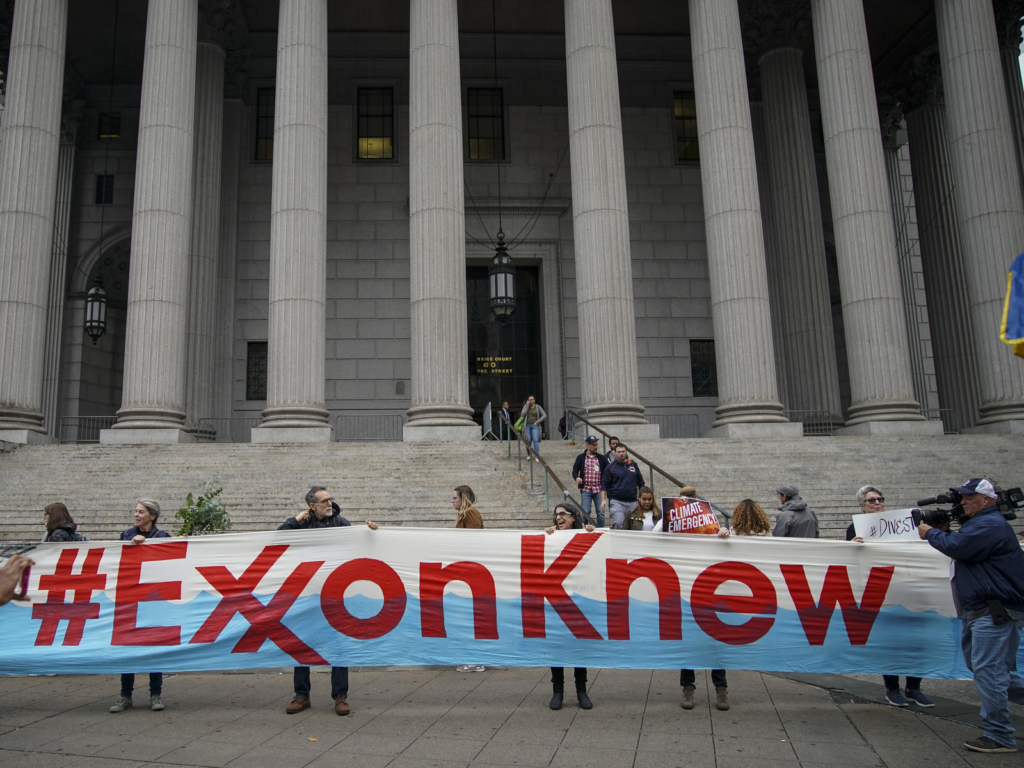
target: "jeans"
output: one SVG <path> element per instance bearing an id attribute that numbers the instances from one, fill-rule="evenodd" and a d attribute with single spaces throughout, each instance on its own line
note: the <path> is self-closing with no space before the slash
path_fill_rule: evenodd
<path id="1" fill-rule="evenodd" d="M 553 691 L 555 693 L 564 693 L 564 668 L 551 667 Z M 577 690 L 585 690 L 587 681 L 587 668 L 574 668 L 574 674 L 575 686 Z"/>
<path id="2" fill-rule="evenodd" d="M 601 500 L 601 491 L 592 492 L 581 491 L 581 505 L 584 512 L 590 514 L 592 506 L 597 523 L 597 527 L 603 528 L 605 523 L 605 516 L 600 504 Z"/>
<path id="3" fill-rule="evenodd" d="M 541 433 L 541 427 L 537 424 L 525 424 L 523 433 L 527 443 L 531 444 L 538 455 L 540 451 Z"/>
<path id="4" fill-rule="evenodd" d="M 982 703 L 980 715 L 982 719 L 984 735 L 996 743 L 1015 748 L 1015 730 L 1011 724 L 1008 706 L 1008 697 L 1011 693 L 1011 684 L 1020 680 L 1020 675 L 1014 675 L 1016 657 L 1024 622 L 1011 620 L 996 626 L 990 614 L 975 619 L 962 622 L 961 643 L 966 665 L 973 673 L 975 685 Z M 1014 687 L 1012 693 L 1016 701 L 1024 697 L 1024 691 Z"/>
<path id="5" fill-rule="evenodd" d="M 135 677 L 135 673 L 126 673 L 121 675 L 121 692 L 120 696 L 126 698 L 131 698 L 134 689 Z M 149 673 L 149 687 L 151 696 L 160 696 L 162 692 L 162 673 Z"/>
<path id="6" fill-rule="evenodd" d="M 331 674 L 331 696 L 333 700 L 340 696 L 347 696 L 348 690 L 348 667 L 332 667 Z M 295 667 L 293 676 L 295 697 L 305 699 L 310 699 L 310 667 Z"/>
<path id="7" fill-rule="evenodd" d="M 884 683 L 887 691 L 899 690 L 899 675 L 883 675 Z M 920 690 L 922 678 L 906 676 L 906 688 L 910 690 Z"/>
<path id="8" fill-rule="evenodd" d="M 621 530 L 627 513 L 637 507 L 637 501 L 628 502 L 614 499 L 609 499 L 609 509 L 611 521 L 611 528 Z"/>
<path id="9" fill-rule="evenodd" d="M 711 671 L 712 682 L 716 688 L 723 688 L 727 687 L 726 672 L 725 670 L 716 669 Z M 695 674 L 694 670 L 686 669 L 680 670 L 680 685 L 683 687 L 695 685 Z"/>

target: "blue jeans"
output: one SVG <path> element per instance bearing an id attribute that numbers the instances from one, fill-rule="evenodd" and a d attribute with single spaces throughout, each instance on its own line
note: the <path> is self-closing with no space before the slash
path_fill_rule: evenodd
<path id="1" fill-rule="evenodd" d="M 605 517 L 601 507 L 601 491 L 590 493 L 592 492 L 581 491 L 581 505 L 584 512 L 590 515 L 592 506 L 597 523 L 597 527 L 603 528 L 605 523 Z"/>
<path id="2" fill-rule="evenodd" d="M 295 697 L 307 700 L 310 698 L 310 667 L 295 667 L 293 677 Z M 342 695 L 347 696 L 348 690 L 348 667 L 332 667 L 331 676 L 331 696 L 333 700 Z"/>
<path id="3" fill-rule="evenodd" d="M 540 450 L 541 433 L 541 429 L 538 424 L 526 424 L 524 427 L 524 437 L 526 438 L 527 442 L 532 444 L 535 451 L 539 454 Z"/>
<path id="4" fill-rule="evenodd" d="M 121 675 L 121 691 L 120 696 L 126 698 L 132 698 L 132 694 L 134 689 L 135 677 L 135 673 L 126 673 Z M 149 673 L 149 687 L 151 696 L 160 696 L 162 693 L 162 673 Z"/>
<path id="5" fill-rule="evenodd" d="M 982 703 L 980 715 L 982 719 L 984 735 L 996 743 L 1015 748 L 1015 730 L 1011 724 L 1008 706 L 1011 683 L 1019 681 L 1019 676 L 1011 674 L 1015 671 L 1015 661 L 1024 621 L 1009 621 L 1001 625 L 995 625 L 990 614 L 962 623 L 961 644 L 966 665 L 973 673 L 975 685 Z M 1014 699 L 1019 698 L 1024 693 L 1018 688 L 1013 691 Z"/>

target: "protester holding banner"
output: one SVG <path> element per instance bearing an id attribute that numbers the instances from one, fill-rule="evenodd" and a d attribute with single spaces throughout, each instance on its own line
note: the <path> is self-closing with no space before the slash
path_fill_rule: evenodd
<path id="1" fill-rule="evenodd" d="M 545 529 L 546 534 L 552 534 L 557 530 L 583 529 L 589 532 L 594 531 L 594 526 L 582 523 L 570 509 L 565 504 L 557 504 L 553 511 L 553 525 Z M 551 667 L 553 694 L 549 706 L 552 710 L 560 710 L 563 704 L 564 688 L 564 667 Z M 587 694 L 586 688 L 587 680 L 587 668 L 575 667 L 574 676 L 577 698 L 580 708 L 588 710 L 592 708 L 592 703 Z"/>
<path id="2" fill-rule="evenodd" d="M 808 508 L 807 502 L 800 497 L 798 488 L 791 484 L 785 484 L 775 489 L 781 504 L 773 533 L 774 537 L 819 538 L 818 520 L 815 512 Z"/>
<path id="3" fill-rule="evenodd" d="M 620 443 L 615 449 L 615 459 L 606 467 L 602 476 L 602 510 L 610 514 L 612 529 L 622 529 L 626 514 L 637 506 L 638 489 L 646 484 L 639 468 L 632 460 L 628 459 L 626 447 Z"/>
<path id="4" fill-rule="evenodd" d="M 12 555 L 0 569 L 0 605 L 4 605 L 12 600 L 24 601 L 28 599 L 26 595 L 20 592 L 19 588 L 22 581 L 24 572 L 34 564 L 32 560 L 21 555 Z"/>
<path id="5" fill-rule="evenodd" d="M 951 582 L 957 614 L 961 621 L 961 645 L 966 665 L 971 672 L 982 703 L 981 714 L 984 736 L 964 742 L 967 749 L 985 753 L 1016 752 L 1015 731 L 1010 719 L 1008 699 L 1024 705 L 1024 687 L 1017 687 L 1022 678 L 1016 671 L 1016 658 L 1024 623 L 1024 554 L 1013 530 L 995 503 L 996 492 L 991 482 L 983 478 L 972 478 L 959 487 L 950 489 L 961 494 L 964 519 L 958 532 L 948 532 L 921 522 L 918 526 L 919 535 L 933 547 L 953 560 Z"/>
<path id="6" fill-rule="evenodd" d="M 469 485 L 460 485 L 454 489 L 451 503 L 457 514 L 455 528 L 463 528 L 482 529 L 484 526 L 480 512 L 474 506 L 477 497 Z"/>
<path id="7" fill-rule="evenodd" d="M 627 513 L 623 526 L 623 530 L 636 530 L 649 531 L 661 529 L 660 523 L 662 515 L 655 503 L 654 492 L 650 487 L 645 486 L 640 489 L 636 508 Z"/>
<path id="8" fill-rule="evenodd" d="M 763 509 L 751 499 L 743 499 L 734 509 L 731 521 L 731 528 L 722 528 L 717 535 L 721 538 L 726 538 L 731 535 L 746 536 L 759 536 L 768 537 L 772 535 L 772 530 L 770 521 Z"/>
<path id="9" fill-rule="evenodd" d="M 160 504 L 154 500 L 143 498 L 138 500 L 134 512 L 134 526 L 122 532 L 120 539 L 139 546 L 152 538 L 168 538 L 169 534 L 157 527 L 156 523 L 160 515 Z M 120 713 L 133 706 L 132 698 L 135 681 L 135 673 L 122 673 L 121 678 L 121 690 L 119 698 L 109 711 L 113 713 Z M 162 683 L 163 673 L 152 671 L 149 675 L 150 707 L 151 711 L 162 711 L 165 707 L 162 701 Z"/>
<path id="10" fill-rule="evenodd" d="M 81 539 L 80 535 L 76 538 L 77 526 L 73 520 L 66 506 L 62 503 L 57 502 L 47 505 L 44 509 L 43 519 L 47 532 L 43 540 L 45 542 L 69 542 Z"/>

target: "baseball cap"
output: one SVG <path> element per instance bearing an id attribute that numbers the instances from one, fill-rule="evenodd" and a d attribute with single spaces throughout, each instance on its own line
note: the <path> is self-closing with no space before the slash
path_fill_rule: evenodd
<path id="1" fill-rule="evenodd" d="M 996 498 L 996 492 L 993 485 L 988 479 L 982 478 L 972 478 L 965 482 L 962 486 L 949 489 L 965 495 L 972 494 L 981 494 L 991 498 Z"/>
<path id="2" fill-rule="evenodd" d="M 597 436 L 591 435 L 586 437 L 585 442 L 588 444 L 592 444 L 598 442 L 599 438 Z"/>

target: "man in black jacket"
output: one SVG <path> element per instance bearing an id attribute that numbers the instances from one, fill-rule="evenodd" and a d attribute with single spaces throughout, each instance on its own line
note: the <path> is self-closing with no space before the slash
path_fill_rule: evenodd
<path id="1" fill-rule="evenodd" d="M 626 447 L 620 443 L 616 446 L 614 454 L 615 460 L 608 464 L 602 475 L 602 509 L 610 515 L 612 529 L 622 529 L 626 514 L 637 506 L 638 489 L 646 484 L 639 468 L 628 456 Z"/>
<path id="2" fill-rule="evenodd" d="M 591 435 L 586 438 L 586 449 L 576 457 L 572 471 L 572 477 L 576 481 L 581 493 L 582 509 L 589 516 L 591 512 L 591 505 L 596 516 L 597 527 L 604 527 L 605 521 L 605 516 L 601 506 L 601 479 L 608 464 L 607 459 L 598 452 L 598 440 L 596 436 Z"/>
<path id="3" fill-rule="evenodd" d="M 352 524 L 341 513 L 340 507 L 334 503 L 329 492 L 324 487 L 314 486 L 306 493 L 305 500 L 309 507 L 297 515 L 289 518 L 279 526 L 278 530 L 310 529 L 349 526 Z M 295 714 L 310 707 L 310 667 L 295 667 L 293 676 L 295 697 L 286 708 L 287 714 Z M 331 682 L 336 715 L 347 716 L 351 711 L 347 701 L 348 685 L 348 667 L 332 667 Z M 371 528 L 378 527 L 367 521 Z"/>

